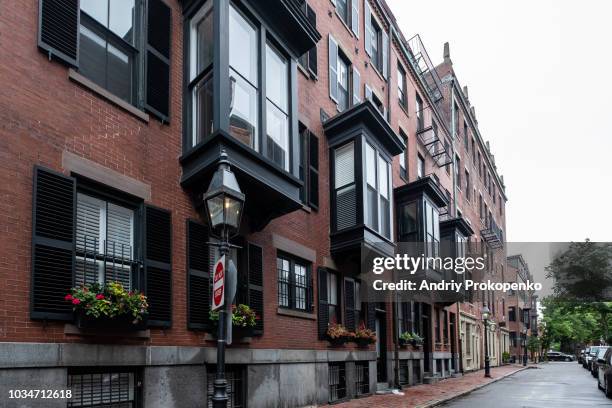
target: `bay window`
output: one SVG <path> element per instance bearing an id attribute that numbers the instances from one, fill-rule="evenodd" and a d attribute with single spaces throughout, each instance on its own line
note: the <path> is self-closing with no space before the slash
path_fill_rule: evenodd
<path id="1" fill-rule="evenodd" d="M 291 79 L 298 64 L 291 64 L 294 60 L 253 11 L 230 2 L 227 20 L 221 27 L 215 27 L 213 1 L 209 0 L 189 19 L 188 105 L 189 138 L 187 137 L 187 150 L 212 137 L 214 132 L 221 128 L 235 139 L 264 156 L 284 171 L 291 172 L 291 157 L 293 125 L 292 119 L 292 97 Z M 223 55 L 227 51 L 227 65 L 214 68 L 220 61 L 214 61 L 216 44 L 214 38 L 217 30 L 227 37 L 227 50 L 220 50 Z M 228 77 L 228 94 L 215 95 L 215 87 L 219 81 L 223 85 Z M 225 105 L 229 111 L 220 111 L 220 123 L 214 123 L 215 110 Z M 222 78 L 215 78 L 213 72 L 221 72 Z"/>

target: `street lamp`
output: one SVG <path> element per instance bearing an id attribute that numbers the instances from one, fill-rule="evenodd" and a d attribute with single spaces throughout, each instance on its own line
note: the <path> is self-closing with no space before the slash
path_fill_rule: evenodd
<path id="1" fill-rule="evenodd" d="M 481 312 L 482 317 L 484 324 L 485 358 L 485 372 L 484 376 L 488 378 L 492 377 L 491 376 L 490 371 L 490 361 L 488 345 L 488 324 L 490 315 L 490 311 L 486 303 L 484 303 Z"/>
<path id="2" fill-rule="evenodd" d="M 220 256 L 228 254 L 230 247 L 229 239 L 239 231 L 245 196 L 241 191 L 235 176 L 231 170 L 226 152 L 221 150 L 219 165 L 213 176 L 207 191 L 203 196 L 210 230 L 212 235 L 220 240 L 218 245 Z M 212 398 L 213 408 L 226 408 L 228 399 L 227 390 L 227 382 L 225 376 L 226 314 L 225 305 L 219 310 L 218 329 L 216 377 L 214 384 L 214 393 Z M 231 298 L 224 301 L 231 302 Z"/>

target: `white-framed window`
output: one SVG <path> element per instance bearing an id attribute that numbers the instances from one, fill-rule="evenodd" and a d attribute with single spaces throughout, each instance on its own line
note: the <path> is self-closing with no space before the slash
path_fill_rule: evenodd
<path id="1" fill-rule="evenodd" d="M 189 25 L 190 45 L 189 76 L 190 85 L 192 116 L 191 143 L 193 147 L 211 135 L 213 130 L 213 77 L 212 70 L 214 55 L 213 21 L 212 2 L 208 1 L 196 14 L 191 20 Z"/>
<path id="2" fill-rule="evenodd" d="M 425 233 L 425 239 L 426 257 L 437 257 L 439 253 L 440 232 L 439 231 L 439 209 L 429 202 L 426 198 L 424 201 L 424 211 Z"/>
<path id="3" fill-rule="evenodd" d="M 390 163 L 385 160 L 369 143 L 366 143 L 365 154 L 366 158 L 365 165 L 367 192 L 364 202 L 365 206 L 365 224 L 385 237 L 391 240 L 391 206 L 390 202 L 391 192 L 391 174 Z"/>
<path id="4" fill-rule="evenodd" d="M 77 197 L 75 282 L 77 286 L 94 283 L 103 284 L 108 281 L 115 281 L 120 282 L 127 288 L 132 289 L 132 273 L 134 253 L 134 210 L 84 193 L 78 192 Z"/>

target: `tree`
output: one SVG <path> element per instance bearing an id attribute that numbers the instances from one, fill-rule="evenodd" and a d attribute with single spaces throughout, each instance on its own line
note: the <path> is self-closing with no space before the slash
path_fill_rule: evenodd
<path id="1" fill-rule="evenodd" d="M 568 249 L 554 259 L 546 269 L 548 278 L 555 279 L 553 288 L 556 305 L 569 311 L 568 316 L 574 316 L 572 323 L 577 324 L 576 318 L 582 316 L 595 317 L 601 327 L 600 337 L 607 341 L 611 337 L 609 333 L 610 319 L 612 312 L 612 302 L 608 302 L 612 296 L 612 244 L 591 242 L 587 238 L 586 242 L 571 243 Z M 557 336 L 562 332 L 561 327 L 557 326 L 554 329 Z"/>

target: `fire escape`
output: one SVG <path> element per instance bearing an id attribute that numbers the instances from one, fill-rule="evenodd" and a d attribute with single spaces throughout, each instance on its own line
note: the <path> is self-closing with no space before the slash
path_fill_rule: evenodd
<path id="1" fill-rule="evenodd" d="M 409 58 L 421 79 L 429 97 L 434 105 L 443 98 L 441 90 L 441 81 L 437 72 L 429 56 L 419 35 L 418 34 L 407 41 L 407 45 L 409 52 Z M 430 126 L 426 127 L 419 125 L 417 132 L 417 136 L 439 167 L 443 167 L 452 164 L 452 159 L 448 151 L 448 143 L 445 143 L 445 138 L 440 136 L 436 125 L 432 122 Z"/>

